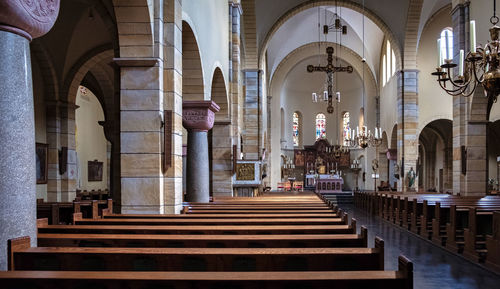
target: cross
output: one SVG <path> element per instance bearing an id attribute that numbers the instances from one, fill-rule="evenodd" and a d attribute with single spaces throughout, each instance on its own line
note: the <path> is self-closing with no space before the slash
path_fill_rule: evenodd
<path id="1" fill-rule="evenodd" d="M 327 47 L 326 52 L 328 56 L 327 60 L 328 62 L 326 66 L 319 66 L 307 65 L 307 71 L 311 73 L 316 71 L 325 72 L 328 77 L 328 103 L 327 112 L 331 114 L 334 110 L 332 102 L 333 96 L 332 97 L 333 91 L 332 93 L 333 87 L 333 73 L 338 72 L 342 72 L 353 73 L 353 66 L 341 66 L 337 67 L 333 65 L 333 55 L 334 51 L 333 47 Z"/>

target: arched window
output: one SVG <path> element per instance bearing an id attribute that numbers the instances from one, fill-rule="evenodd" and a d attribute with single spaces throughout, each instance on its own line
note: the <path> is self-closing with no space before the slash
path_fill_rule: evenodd
<path id="1" fill-rule="evenodd" d="M 392 68 L 391 63 L 391 46 L 389 41 L 387 41 L 386 48 L 386 57 L 387 65 L 386 63 L 387 71 L 387 80 L 388 82 L 392 75 L 391 68 Z"/>
<path id="2" fill-rule="evenodd" d="M 386 51 L 385 51 L 383 56 L 382 57 L 382 86 L 384 86 L 390 81 L 391 77 L 395 74 L 396 70 L 396 59 L 394 51 L 391 47 L 390 41 L 386 41 Z"/>
<path id="3" fill-rule="evenodd" d="M 299 135 L 300 137 L 300 117 L 298 113 L 294 111 L 293 116 L 293 124 L 292 128 L 293 134 L 293 145 L 295 146 L 299 146 L 300 144 Z"/>
<path id="4" fill-rule="evenodd" d="M 346 139 L 347 139 L 347 135 L 350 123 L 350 116 L 349 112 L 344 112 L 343 115 L 343 144 L 344 146 L 348 146 L 349 145 Z"/>
<path id="5" fill-rule="evenodd" d="M 384 87 L 387 81 L 387 74 L 386 70 L 387 72 L 386 63 L 386 55 L 384 55 L 383 58 L 382 67 L 383 65 L 382 73 L 383 85 Z"/>
<path id="6" fill-rule="evenodd" d="M 447 28 L 443 29 L 440 35 L 440 53 L 443 60 L 446 59 L 452 59 L 453 57 L 453 33 L 451 28 Z"/>
<path id="7" fill-rule="evenodd" d="M 320 113 L 316 115 L 316 139 L 325 138 L 326 138 L 326 118 L 324 114 Z"/>

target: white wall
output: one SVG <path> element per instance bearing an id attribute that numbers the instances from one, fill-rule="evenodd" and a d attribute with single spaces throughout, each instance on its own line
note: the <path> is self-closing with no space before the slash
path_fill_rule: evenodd
<path id="1" fill-rule="evenodd" d="M 209 101 L 211 92 L 211 85 L 213 73 L 216 67 L 220 67 L 224 77 L 226 88 L 228 87 L 229 72 L 228 71 L 229 64 L 228 60 L 229 50 L 229 27 L 228 0 L 182 0 L 182 19 L 189 24 L 196 38 L 200 54 L 202 66 L 204 83 L 204 99 Z"/>
<path id="2" fill-rule="evenodd" d="M 90 190 L 107 189 L 107 181 L 108 177 L 106 168 L 107 166 L 107 141 L 104 135 L 103 127 L 97 123 L 104 120 L 104 114 L 101 106 L 95 95 L 89 89 L 86 95 L 82 95 L 79 89 L 76 99 L 76 103 L 79 107 L 76 111 L 76 150 L 78 158 L 78 175 L 77 188 L 84 190 Z M 102 181 L 88 181 L 88 161 L 94 161 L 95 159 L 103 163 L 103 176 Z"/>
<path id="3" fill-rule="evenodd" d="M 441 88 L 436 80 L 436 76 L 430 74 L 434 72 L 437 65 L 437 40 L 440 36 L 441 31 L 445 28 L 452 26 L 450 13 L 450 9 L 444 9 L 439 13 L 433 16 L 425 26 L 421 36 L 417 54 L 417 66 L 420 71 L 419 76 L 419 94 L 418 98 L 419 112 L 419 122 L 418 131 L 420 131 L 429 123 L 438 119 L 445 119 L 452 120 L 453 116 L 453 98 L 449 95 Z"/>

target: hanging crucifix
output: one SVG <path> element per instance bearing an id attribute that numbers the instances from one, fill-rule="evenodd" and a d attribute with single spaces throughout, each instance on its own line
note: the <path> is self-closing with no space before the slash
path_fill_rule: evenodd
<path id="1" fill-rule="evenodd" d="M 353 66 L 341 66 L 337 67 L 333 65 L 333 55 L 334 51 L 333 47 L 327 47 L 326 52 L 328 56 L 327 60 L 328 62 L 326 66 L 319 66 L 307 65 L 307 72 L 314 72 L 318 71 L 326 73 L 328 78 L 328 90 L 327 88 L 328 96 L 328 103 L 327 112 L 331 114 L 334 112 L 333 101 L 333 73 L 338 72 L 342 72 L 353 73 Z"/>

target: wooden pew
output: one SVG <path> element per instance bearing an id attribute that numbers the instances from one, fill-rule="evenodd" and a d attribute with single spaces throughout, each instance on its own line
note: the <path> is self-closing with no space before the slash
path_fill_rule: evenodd
<path id="1" fill-rule="evenodd" d="M 398 259 L 398 271 L 334 271 L 306 272 L 302 271 L 292 272 L 98 272 L 94 271 L 78 272 L 46 271 L 20 271 L 0 272 L 0 281 L 5 288 L 37 288 L 41 289 L 64 288 L 89 288 L 116 289 L 128 288 L 132 289 L 157 288 L 192 288 L 195 283 L 197 288 L 236 288 L 246 289 L 263 288 L 267 289 L 274 288 L 332 288 L 333 283 L 337 289 L 356 288 L 395 289 L 413 289 L 413 263 L 402 255 Z"/>
<path id="2" fill-rule="evenodd" d="M 354 234 L 304 235 L 148 235 L 128 234 L 124 235 L 116 234 L 112 235 L 108 234 L 38 234 L 37 241 L 39 247 L 144 247 L 151 248 L 155 247 L 160 248 L 174 247 L 189 248 L 208 248 L 212 247 L 231 248 L 285 248 L 289 247 L 298 248 L 320 248 L 349 247 L 367 247 L 367 231 L 366 227 L 362 226 L 360 235 Z"/>
<path id="3" fill-rule="evenodd" d="M 248 271 L 319 271 L 384 270 L 384 242 L 381 238 L 375 237 L 375 248 L 102 248 L 60 247 L 30 247 L 30 240 L 28 236 L 16 239 L 10 240 L 9 265 L 9 270 L 35 270 L 94 271 L 98 270 L 107 271 Z"/>
<path id="4" fill-rule="evenodd" d="M 85 201 L 63 202 L 44 202 L 37 199 L 37 218 L 48 218 L 50 224 L 68 224 L 72 223 L 72 214 L 81 212 L 86 218 L 98 218 L 103 215 L 102 211 L 108 212 L 112 212 L 113 204 L 112 198 L 107 200 L 89 200 Z"/>
<path id="5" fill-rule="evenodd" d="M 485 263 L 486 266 L 492 269 L 498 273 L 500 273 L 500 211 L 493 212 L 493 217 L 492 224 L 493 228 L 492 233 L 486 236 L 486 243 L 487 253 Z"/>
<path id="6" fill-rule="evenodd" d="M 134 218 L 130 219 L 120 218 L 113 219 L 109 218 L 103 219 L 89 219 L 77 218 L 75 214 L 74 224 L 79 225 L 156 225 L 340 225 L 348 223 L 346 218 L 276 218 L 272 219 L 262 218 L 232 219 L 226 218 L 220 219 L 216 218 L 194 219 L 140 219 Z"/>
<path id="7" fill-rule="evenodd" d="M 464 229 L 464 249 L 463 253 L 465 257 L 473 261 L 481 263 L 485 261 L 487 252 L 486 245 L 486 235 L 491 233 L 492 226 L 493 212 L 489 211 L 479 211 L 475 208 L 469 208 L 468 223 L 468 227 Z"/>
<path id="8" fill-rule="evenodd" d="M 103 212 L 103 218 L 111 218 L 116 219 L 120 218 L 133 219 L 137 218 L 138 219 L 194 219 L 215 218 L 222 219 L 227 218 L 231 219 L 252 218 L 257 218 L 255 217 L 272 219 L 279 218 L 337 218 L 339 217 L 338 213 L 331 212 L 325 213 L 314 213 L 285 214 L 278 213 L 260 214 L 244 213 L 224 214 L 110 214 L 106 212 Z"/>
<path id="9" fill-rule="evenodd" d="M 91 225 L 48 225 L 45 220 L 41 220 L 37 223 L 38 227 L 38 233 L 80 234 L 352 234 L 356 232 L 356 220 L 352 218 L 351 225 L 256 225 L 241 225 L 189 226 L 181 225 L 175 226 L 161 225 L 157 226 L 111 225 L 103 225 L 99 226 Z"/>
<path id="10" fill-rule="evenodd" d="M 236 213 L 241 214 L 246 213 L 261 214 L 265 214 L 276 213 L 276 210 L 242 210 L 244 209 L 238 210 L 223 210 L 212 209 L 208 210 L 188 210 L 184 212 L 187 214 L 234 214 Z M 325 213 L 332 212 L 332 209 L 312 210 L 302 209 L 304 210 L 280 210 L 279 213 L 282 214 L 305 214 L 310 213 L 314 214 L 319 213 Z"/>

